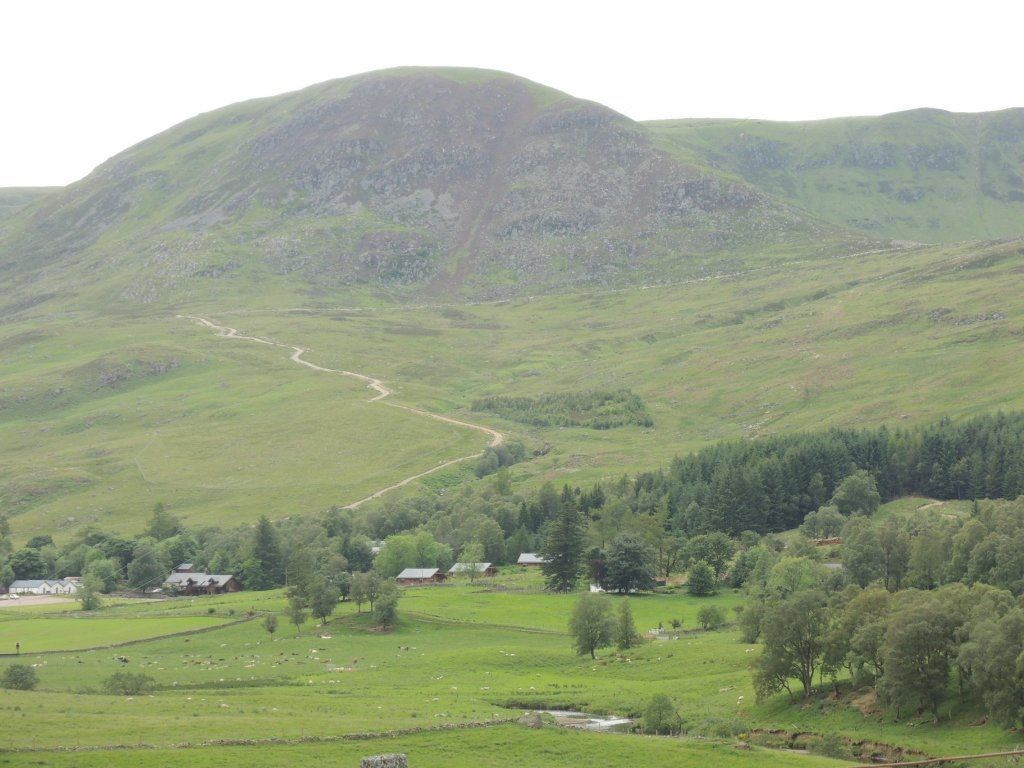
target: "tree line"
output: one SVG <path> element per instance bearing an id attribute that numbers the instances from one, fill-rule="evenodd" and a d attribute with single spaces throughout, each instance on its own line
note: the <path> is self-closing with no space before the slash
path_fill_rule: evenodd
<path id="1" fill-rule="evenodd" d="M 735 535 L 747 530 L 762 533 L 792 529 L 831 498 L 840 482 L 860 469 L 873 475 L 883 501 L 915 493 L 937 499 L 1015 498 L 1024 492 L 1024 413 L 997 414 L 956 421 L 945 419 L 931 425 L 904 429 L 835 429 L 714 444 L 689 455 L 676 458 L 668 469 L 637 475 L 630 492 L 622 495 L 636 514 L 651 514 L 664 507 L 674 528 L 688 534 L 719 530 Z"/>
<path id="2" fill-rule="evenodd" d="M 1024 491 L 1024 414 L 999 414 L 908 429 L 827 430 L 746 441 L 725 441 L 674 460 L 668 468 L 585 488 L 547 484 L 529 493 L 515 492 L 507 465 L 492 472 L 491 456 L 482 481 L 385 503 L 358 513 L 334 508 L 322 514 L 232 527 L 184 526 L 163 509 L 140 536 L 127 537 L 93 528 L 82 529 L 58 548 L 48 536 L 37 536 L 16 553 L 0 522 L 0 580 L 82 575 L 89 569 L 107 586 L 120 579 L 137 589 L 158 585 L 170 567 L 187 560 L 206 572 L 236 574 L 248 590 L 283 586 L 286 566 L 295 551 L 305 548 L 336 571 L 365 572 L 374 567 L 374 542 L 385 541 L 378 569 L 391 576 L 403 567 L 447 567 L 468 548 L 482 550 L 482 560 L 499 565 L 515 561 L 521 552 L 547 551 L 553 563 L 549 569 L 551 588 L 566 589 L 584 577 L 629 592 L 703 561 L 722 577 L 721 554 L 707 551 L 710 536 L 721 532 L 735 539 L 747 532 L 765 534 L 806 524 L 825 532 L 862 501 L 864 477 L 871 476 L 878 501 L 914 493 L 940 498 L 1012 498 Z M 494 455 L 495 465 L 516 458 Z"/>

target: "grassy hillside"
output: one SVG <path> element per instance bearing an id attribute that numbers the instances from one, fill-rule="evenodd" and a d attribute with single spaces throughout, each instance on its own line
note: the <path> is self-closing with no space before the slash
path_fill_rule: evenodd
<path id="1" fill-rule="evenodd" d="M 234 324 L 277 336 L 304 339 L 328 359 L 357 360 L 385 379 L 402 384 L 403 396 L 437 410 L 467 409 L 476 398 L 496 394 L 512 396 L 628 388 L 642 398 L 654 422 L 653 429 L 633 426 L 607 430 L 533 427 L 480 412 L 471 414 L 526 440 L 529 447 L 551 445 L 550 453 L 515 467 L 516 477 L 581 483 L 667 463 L 674 454 L 716 440 L 838 425 L 906 424 L 1017 407 L 1024 403 L 1015 384 L 1022 373 L 1021 350 L 1024 309 L 1014 287 L 1024 261 L 1021 241 L 982 248 L 925 248 L 809 263 L 668 287 L 512 301 L 507 303 L 366 311 L 240 312 L 227 315 Z"/>
<path id="2" fill-rule="evenodd" d="M 157 500 L 166 502 L 186 519 L 229 524 L 349 503 L 444 460 L 482 451 L 486 438 L 468 429 L 447 425 L 368 401 L 375 393 L 349 378 L 308 370 L 289 361 L 287 352 L 241 341 L 220 339 L 208 330 L 194 329 L 189 321 L 167 316 L 151 321 L 113 322 L 108 319 L 0 325 L 0 508 L 13 517 L 18 532 L 45 529 L 61 536 L 90 523 L 119 530 L 137 530 Z"/>
<path id="3" fill-rule="evenodd" d="M 57 190 L 57 187 L 0 187 L 0 222 L 9 217 L 28 205 Z"/>
<path id="4" fill-rule="evenodd" d="M 876 117 L 842 118 L 811 122 L 785 123 L 757 120 L 671 120 L 644 124 L 667 146 L 688 160 L 735 174 L 769 194 L 811 212 L 828 221 L 881 236 L 923 242 L 947 242 L 1021 235 L 1024 218 L 1024 108 L 977 114 L 959 114 L 930 109 L 922 109 Z"/>
<path id="5" fill-rule="evenodd" d="M 490 297 L 584 286 L 618 285 L 705 274 L 746 261 L 763 263 L 785 248 L 817 253 L 832 246 L 860 248 L 867 238 L 824 223 L 715 170 L 681 162 L 654 145 L 648 130 L 612 110 L 501 72 L 440 68 L 388 70 L 320 84 L 294 93 L 232 105 L 188 120 L 115 156 L 86 177 L 0 224 L 0 269 L 7 291 L 0 290 L 0 312 L 58 298 L 77 307 L 164 305 L 201 298 L 245 300 L 263 306 L 286 306 L 315 301 L 413 295 Z"/>
<path id="6" fill-rule="evenodd" d="M 545 481 L 583 483 L 664 465 L 676 454 L 716 440 L 838 425 L 908 424 L 1024 406 L 1019 388 L 1024 310 L 1015 279 L 1024 265 L 1024 243 L 1016 241 L 979 247 L 918 248 L 806 263 L 672 286 L 489 303 L 345 310 L 263 311 L 193 307 L 243 331 L 310 348 L 305 358 L 322 365 L 377 376 L 397 391 L 394 400 L 499 429 L 542 454 L 512 468 L 522 488 Z M 318 511 L 484 447 L 484 436 L 367 401 L 369 393 L 358 383 L 293 365 L 284 350 L 216 336 L 211 330 L 171 315 L 143 318 L 82 315 L 66 319 L 41 317 L 2 326 L 0 368 L 0 494 L 19 538 L 53 531 L 63 536 L 88 523 L 137 531 L 158 499 L 188 519 L 228 523 Z M 471 409 L 475 399 L 492 395 L 525 396 L 623 389 L 640 396 L 654 427 L 539 427 Z M 462 464 L 424 480 L 436 489 L 472 478 L 472 467 Z"/>

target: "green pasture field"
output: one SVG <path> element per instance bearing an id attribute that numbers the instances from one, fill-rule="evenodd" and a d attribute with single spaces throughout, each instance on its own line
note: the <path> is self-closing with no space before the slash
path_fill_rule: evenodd
<path id="1" fill-rule="evenodd" d="M 20 643 L 21 653 L 27 657 L 41 651 L 73 650 L 112 645 L 217 626 L 224 623 L 224 619 L 211 616 L 141 617 L 137 618 L 70 615 L 60 617 L 40 616 L 29 618 L 0 617 L 0 653 L 15 653 L 15 643 Z"/>
<path id="2" fill-rule="evenodd" d="M 368 613 L 346 602 L 325 628 L 307 620 L 299 632 L 283 618 L 273 638 L 255 620 L 200 633 L 154 639 L 116 650 L 22 656 L 21 662 L 37 664 L 40 686 L 33 692 L 4 691 L 0 712 L 6 726 L 0 737 L 0 765 L 91 765 L 108 755 L 113 764 L 162 765 L 172 745 L 192 744 L 188 760 L 198 765 L 270 765 L 274 759 L 314 759 L 341 766 L 357 755 L 388 751 L 395 743 L 416 756 L 416 765 L 465 764 L 488 744 L 498 745 L 486 764 L 534 764 L 548 754 L 554 765 L 567 764 L 572 753 L 607 755 L 607 766 L 636 765 L 628 756 L 639 755 L 650 765 L 703 765 L 713 759 L 724 765 L 825 764 L 818 758 L 775 752 L 743 752 L 730 746 L 752 729 L 835 734 L 856 741 L 876 741 L 927 754 L 957 754 L 1012 748 L 1018 736 L 983 722 L 982 712 L 950 702 L 942 711 L 948 721 L 935 727 L 925 715 L 897 722 L 848 697 L 793 704 L 784 696 L 758 704 L 752 690 L 749 667 L 760 649 L 740 642 L 736 630 L 686 631 L 678 639 L 652 641 L 623 653 L 603 648 L 597 661 L 575 655 L 564 627 L 574 596 L 541 595 L 501 576 L 493 587 L 467 583 L 403 590 L 400 624 L 390 633 L 374 632 Z M 599 714 L 638 715 L 654 693 L 667 693 L 683 716 L 689 739 L 663 739 L 529 730 L 519 727 L 419 734 L 402 738 L 323 744 L 299 743 L 307 739 L 499 721 L 517 716 L 525 709 L 576 709 Z M 72 649 L 83 621 L 126 624 L 178 620 L 221 620 L 253 607 L 259 612 L 284 606 L 281 591 L 111 606 L 91 620 L 67 612 L 19 620 L 22 625 L 36 622 Z M 672 593 L 631 599 L 639 628 L 676 615 L 686 619 L 701 601 Z M 102 694 L 103 679 L 121 669 L 151 675 L 158 687 L 150 694 L 132 698 Z M 279 741 L 256 748 L 204 745 L 213 740 L 269 740 Z M 80 746 L 100 749 L 72 756 L 23 750 Z M 702 603 L 719 605 L 730 615 L 737 596 L 725 592 Z"/>
<path id="3" fill-rule="evenodd" d="M 486 729 L 420 734 L 402 737 L 288 746 L 264 745 L 257 747 L 213 747 L 185 750 L 134 750 L 73 753 L 0 754 L 0 765 L 73 766 L 77 768 L 178 765 L 183 761 L 196 768 L 216 768 L 227 765 L 245 765 L 254 768 L 275 768 L 282 765 L 357 766 L 362 756 L 401 751 L 409 756 L 410 766 L 417 768 L 506 768 L 511 765 L 574 768 L 581 765 L 642 766 L 646 768 L 677 768 L 681 766 L 716 766 L 722 768 L 745 768 L 749 766 L 812 768 L 843 765 L 837 761 L 820 757 L 759 749 L 744 751 L 727 744 L 653 737 L 643 737 L 549 729 L 534 731 L 515 726 L 502 726 Z"/>
<path id="4" fill-rule="evenodd" d="M 476 584 L 461 583 L 457 586 L 421 587 L 406 589 L 402 607 L 420 618 L 437 618 L 446 620 L 503 626 L 509 624 L 510 617 L 516 617 L 512 624 L 524 628 L 565 633 L 568 619 L 577 596 L 572 594 L 556 594 L 539 591 L 490 591 L 486 579 L 477 579 Z M 672 619 L 680 619 L 684 631 L 697 629 L 697 612 L 709 601 L 688 595 L 684 589 L 676 593 L 635 595 L 628 598 L 639 630 L 646 632 L 661 624 L 668 630 Z M 727 622 L 733 619 L 733 608 L 743 604 L 745 598 L 734 590 L 722 590 L 713 600 L 725 612 Z"/>

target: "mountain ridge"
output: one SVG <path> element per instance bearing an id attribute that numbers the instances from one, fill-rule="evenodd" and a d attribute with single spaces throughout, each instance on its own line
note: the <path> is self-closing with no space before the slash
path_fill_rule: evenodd
<path id="1" fill-rule="evenodd" d="M 498 297 L 522 291 L 619 284 L 717 270 L 722 257 L 850 239 L 849 234 L 774 200 L 741 181 L 677 159 L 655 146 L 643 127 L 615 111 L 510 75 L 485 70 L 388 70 L 320 84 L 293 93 L 235 104 L 188 120 L 113 157 L 85 178 L 9 218 L 0 229 L 0 269 L 25 289 L 115 303 L 178 302 L 227 293 L 260 294 L 272 281 L 288 296 L 336 295 L 340 292 Z"/>
<path id="2" fill-rule="evenodd" d="M 806 257 L 813 258 L 885 247 L 890 241 L 942 242 L 1019 236 L 1024 209 L 1024 110 L 963 114 L 925 108 L 882 116 L 793 123 L 721 119 L 636 122 L 610 108 L 507 73 L 490 70 L 427 67 L 380 70 L 227 106 L 192 117 L 119 153 L 78 182 L 0 211 L 0 273 L 12 290 L 0 298 L 0 312 L 55 302 L 123 308 L 156 304 L 376 302 L 425 297 L 496 299 L 523 293 L 613 287 L 692 278 Z"/>
<path id="3" fill-rule="evenodd" d="M 738 176 L 768 194 L 837 224 L 886 237 L 936 243 L 1020 236 L 1024 219 L 1024 109 L 1013 108 L 992 112 L 958 113 L 932 108 L 921 108 L 872 117 L 852 117 L 800 122 L 734 119 L 686 119 L 644 123 L 669 147 L 686 158 Z"/>

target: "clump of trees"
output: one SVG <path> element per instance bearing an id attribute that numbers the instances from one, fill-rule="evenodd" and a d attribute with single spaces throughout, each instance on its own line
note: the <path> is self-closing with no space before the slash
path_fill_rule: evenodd
<path id="1" fill-rule="evenodd" d="M 526 459 L 526 450 L 522 443 L 515 441 L 507 441 L 498 446 L 488 446 L 476 464 L 475 473 L 479 479 L 495 473 L 504 468 L 512 466 Z"/>
<path id="2" fill-rule="evenodd" d="M 560 426 L 567 427 L 585 427 L 595 429 L 607 429 L 632 425 L 647 427 L 653 426 L 653 422 L 641 398 L 627 389 L 611 391 L 597 391 L 565 392 L 531 397 L 495 396 L 480 398 L 473 401 L 472 407 L 473 411 L 489 411 L 511 420 L 542 427 Z"/>
<path id="3" fill-rule="evenodd" d="M 700 608 L 697 615 L 697 623 L 706 631 L 715 630 L 721 627 L 725 621 L 725 616 L 721 608 L 715 605 L 708 605 Z"/>
<path id="4" fill-rule="evenodd" d="M 1013 728 L 1024 726 L 1024 632 L 1024 610 L 1018 600 L 1024 592 L 1024 501 L 988 501 L 975 504 L 970 518 L 925 513 L 877 522 L 856 514 L 844 525 L 840 553 L 844 569 L 828 571 L 814 559 L 815 551 L 796 557 L 775 551 L 763 541 L 737 558 L 750 560 L 746 586 L 751 598 L 739 618 L 745 641 L 763 640 L 763 651 L 755 666 L 754 681 L 759 697 L 785 690 L 793 697 L 810 697 L 817 679 L 836 687 L 846 679 L 856 686 L 873 685 L 881 702 L 898 717 L 926 712 L 937 721 L 949 697 L 983 704 L 992 720 Z"/>
<path id="5" fill-rule="evenodd" d="M 650 514 L 664 503 L 673 528 L 689 536 L 717 530 L 737 536 L 744 531 L 767 533 L 792 529 L 802 524 L 808 515 L 829 504 L 843 515 L 870 514 L 880 501 L 913 494 L 939 499 L 1014 498 L 1024 493 L 1024 413 L 985 416 L 959 421 L 943 420 L 929 426 L 895 430 L 884 427 L 870 430 L 837 429 L 768 437 L 757 440 L 718 443 L 674 460 L 669 468 L 639 475 L 621 496 L 633 513 Z"/>

